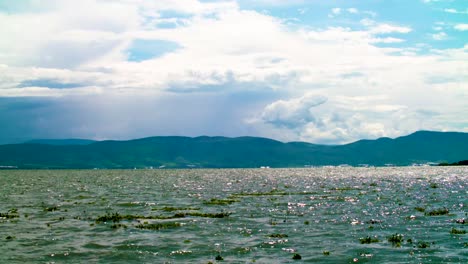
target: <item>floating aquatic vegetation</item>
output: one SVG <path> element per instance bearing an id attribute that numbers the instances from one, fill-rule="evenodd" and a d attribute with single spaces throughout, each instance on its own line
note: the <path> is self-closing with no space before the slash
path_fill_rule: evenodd
<path id="1" fill-rule="evenodd" d="M 181 225 L 180 223 L 174 222 L 167 222 L 163 223 L 159 223 L 143 224 L 139 224 L 134 227 L 141 229 L 156 230 L 167 229 L 171 228 L 180 227 Z"/>
<path id="2" fill-rule="evenodd" d="M 414 209 L 417 211 L 421 212 L 425 212 L 425 208 L 423 207 L 415 207 Z"/>
<path id="3" fill-rule="evenodd" d="M 231 213 L 226 212 L 216 213 L 189 212 L 183 213 L 177 213 L 171 216 L 165 216 L 161 215 L 157 216 L 130 215 L 122 215 L 116 212 L 114 213 L 108 213 L 95 219 L 96 223 L 110 222 L 111 221 L 115 223 L 124 220 L 146 219 L 163 220 L 180 218 L 184 218 L 188 216 L 196 217 L 213 218 L 221 218 L 228 217 Z"/>
<path id="4" fill-rule="evenodd" d="M 156 211 L 159 210 L 168 212 L 179 211 L 187 211 L 196 210 L 200 210 L 200 208 L 196 207 L 166 207 L 168 206 L 161 208 L 153 208 L 152 211 Z"/>
<path id="5" fill-rule="evenodd" d="M 295 253 L 292 258 L 294 260 L 301 260 L 302 258 L 300 254 L 296 253 Z"/>
<path id="6" fill-rule="evenodd" d="M 185 213 L 182 215 L 187 216 L 199 217 L 212 218 L 222 218 L 227 217 L 231 215 L 232 214 L 227 212 L 217 213 L 210 213 L 192 212 L 188 212 L 190 213 Z"/>
<path id="7" fill-rule="evenodd" d="M 363 244 L 377 243 L 381 241 L 375 237 L 366 236 L 368 237 L 360 238 L 359 239 L 360 243 Z"/>
<path id="8" fill-rule="evenodd" d="M 452 228 L 450 232 L 452 234 L 458 235 L 465 234 L 466 234 L 466 230 L 460 229 Z"/>
<path id="9" fill-rule="evenodd" d="M 330 255 L 330 251 L 323 251 L 323 255 L 327 255 L 326 256 Z"/>
<path id="10" fill-rule="evenodd" d="M 115 224 L 111 225 L 111 228 L 115 229 L 122 228 L 127 228 L 127 225 L 123 224 Z"/>
<path id="11" fill-rule="evenodd" d="M 204 204 L 211 205 L 229 205 L 236 202 L 239 202 L 239 200 L 231 199 L 221 199 L 213 198 L 208 201 L 205 201 Z"/>
<path id="12" fill-rule="evenodd" d="M 277 233 L 279 234 L 274 234 L 268 235 L 268 237 L 273 238 L 285 238 L 289 236 L 286 234 L 281 234 Z"/>
<path id="13" fill-rule="evenodd" d="M 0 219 L 8 219 L 19 218 L 19 214 L 17 209 L 15 208 L 13 208 L 9 210 L 8 209 L 7 213 L 1 213 L 0 211 Z"/>
<path id="14" fill-rule="evenodd" d="M 400 247 L 402 242 L 403 242 L 403 235 L 401 234 L 396 233 L 394 234 L 388 238 L 388 241 L 392 243 L 394 245 L 392 246 Z"/>
<path id="15" fill-rule="evenodd" d="M 60 209 L 56 206 L 52 206 L 50 207 L 46 207 L 45 206 L 44 211 L 50 212 L 59 210 Z"/>
<path id="16" fill-rule="evenodd" d="M 425 214 L 425 215 L 432 216 L 446 215 L 449 214 L 449 210 L 448 209 L 444 207 L 445 208 L 441 208 L 430 211 L 426 213 Z"/>
<path id="17" fill-rule="evenodd" d="M 419 241 L 417 245 L 418 248 L 428 248 L 430 247 L 430 243 L 422 241 Z"/>
<path id="18" fill-rule="evenodd" d="M 105 215 L 99 217 L 95 220 L 96 222 L 97 223 L 108 222 L 112 221 L 113 222 L 119 222 L 122 220 L 132 220 L 140 218 L 144 218 L 143 216 L 131 215 L 120 215 L 120 214 L 116 212 L 114 213 L 108 213 Z"/>

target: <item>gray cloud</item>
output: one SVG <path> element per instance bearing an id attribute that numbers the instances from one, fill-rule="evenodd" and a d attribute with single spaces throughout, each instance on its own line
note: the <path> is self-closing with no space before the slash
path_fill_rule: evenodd
<path id="1" fill-rule="evenodd" d="M 276 126 L 283 126 L 289 128 L 296 128 L 303 125 L 308 123 L 312 123 L 316 122 L 316 119 L 312 112 L 312 108 L 324 104 L 327 100 L 325 96 L 307 95 L 302 97 L 289 100 L 280 100 L 268 105 L 265 109 L 261 115 L 262 120 L 267 123 L 273 124 Z"/>
<path id="2" fill-rule="evenodd" d="M 0 98 L 0 122 L 3 126 L 0 132 L 0 144 L 25 141 L 30 139 L 45 138 L 73 138 L 104 139 L 128 139 L 162 135 L 179 135 L 183 136 L 218 135 L 225 136 L 256 135 L 256 129 L 245 125 L 244 120 L 250 116 L 253 111 L 260 111 L 266 102 L 278 99 L 279 94 L 269 91 L 232 91 L 227 93 L 199 94 L 175 94 L 167 93 L 150 96 L 146 95 L 112 96 L 105 95 L 81 96 L 71 96 L 64 98 Z"/>

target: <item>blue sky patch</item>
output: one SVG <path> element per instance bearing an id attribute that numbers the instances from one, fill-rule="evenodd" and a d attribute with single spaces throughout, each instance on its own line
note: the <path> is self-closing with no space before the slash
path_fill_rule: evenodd
<path id="1" fill-rule="evenodd" d="M 18 88 L 31 87 L 44 87 L 52 89 L 65 89 L 76 88 L 86 86 L 86 84 L 80 83 L 68 83 L 55 80 L 51 79 L 35 79 L 31 80 L 26 80 L 22 82 L 17 86 Z"/>
<path id="2" fill-rule="evenodd" d="M 173 52 L 181 47 L 176 43 L 171 41 L 161 40 L 153 40 L 137 39 L 133 41 L 133 42 L 130 48 L 127 50 L 128 54 L 128 61 L 136 62 L 140 62 L 146 60 L 163 56 L 165 54 Z"/>

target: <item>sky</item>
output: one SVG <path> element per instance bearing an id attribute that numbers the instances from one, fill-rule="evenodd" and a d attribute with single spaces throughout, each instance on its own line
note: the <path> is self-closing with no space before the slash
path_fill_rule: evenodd
<path id="1" fill-rule="evenodd" d="M 0 144 L 13 143 L 42 138 L 82 138 L 100 140 L 112 139 L 121 140 L 154 136 L 260 136 L 285 141 L 303 141 L 321 144 L 343 144 L 362 139 L 403 136 L 419 130 L 468 132 L 468 0 L 224 0 L 0 0 Z"/>

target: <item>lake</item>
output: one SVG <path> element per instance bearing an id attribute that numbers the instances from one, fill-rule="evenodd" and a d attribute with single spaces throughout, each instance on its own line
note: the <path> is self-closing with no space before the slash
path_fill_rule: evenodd
<path id="1" fill-rule="evenodd" d="M 466 232 L 468 186 L 468 167 L 391 167 L 387 168 L 348 168 L 169 170 L 0 170 L 0 263 L 246 263 L 468 263 L 468 240 Z"/>

